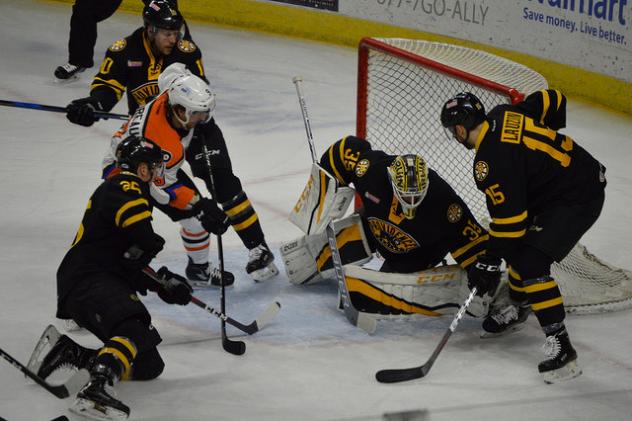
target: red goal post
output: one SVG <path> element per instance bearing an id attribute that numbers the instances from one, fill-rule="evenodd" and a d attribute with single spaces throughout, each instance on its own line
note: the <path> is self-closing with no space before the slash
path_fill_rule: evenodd
<path id="1" fill-rule="evenodd" d="M 417 153 L 424 156 L 430 166 L 441 174 L 461 196 L 481 223 L 487 224 L 489 220 L 484 195 L 477 190 L 472 175 L 473 151 L 469 151 L 447 136 L 440 122 L 440 110 L 445 101 L 459 92 L 468 91 L 478 96 L 488 110 L 501 103 L 517 103 L 527 95 L 548 86 L 545 78 L 528 67 L 483 51 L 449 44 L 410 39 L 392 38 L 388 39 L 364 38 L 359 44 L 358 61 L 357 121 L 356 135 L 371 142 L 374 148 L 393 154 Z M 632 307 L 632 272 L 612 266 L 588 252 L 584 246 L 578 244 L 564 261 L 553 266 L 552 272 L 564 294 L 567 311 L 577 313 L 592 313 Z"/>

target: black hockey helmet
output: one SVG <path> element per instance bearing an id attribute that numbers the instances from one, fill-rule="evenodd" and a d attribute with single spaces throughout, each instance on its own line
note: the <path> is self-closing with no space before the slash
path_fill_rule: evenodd
<path id="1" fill-rule="evenodd" d="M 182 30 L 184 21 L 183 17 L 175 6 L 175 2 L 164 0 L 153 0 L 148 2 L 143 11 L 143 19 L 145 27 L 152 27 L 170 30 Z"/>
<path id="2" fill-rule="evenodd" d="M 136 172 L 138 167 L 142 163 L 146 163 L 156 176 L 160 172 L 164 165 L 162 149 L 156 144 L 150 140 L 133 136 L 129 136 L 120 142 L 116 150 L 116 154 L 117 166 L 126 171 Z"/>
<path id="3" fill-rule="evenodd" d="M 485 120 L 486 116 L 484 106 L 476 95 L 469 92 L 461 92 L 446 102 L 441 111 L 441 122 L 444 127 L 453 131 L 456 125 L 462 125 L 469 131 L 476 127 Z"/>

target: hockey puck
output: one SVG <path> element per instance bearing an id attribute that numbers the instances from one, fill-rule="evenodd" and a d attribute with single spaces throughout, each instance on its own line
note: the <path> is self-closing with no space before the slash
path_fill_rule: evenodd
<path id="1" fill-rule="evenodd" d="M 51 420 L 52 421 L 69 421 L 69 419 L 64 415 L 62 415 L 58 417 Z"/>

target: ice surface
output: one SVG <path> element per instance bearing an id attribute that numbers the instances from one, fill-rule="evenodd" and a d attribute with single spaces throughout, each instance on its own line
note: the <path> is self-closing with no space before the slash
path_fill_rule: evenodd
<path id="1" fill-rule="evenodd" d="M 544 385 L 537 372 L 543 337 L 534 317 L 518 335 L 485 341 L 478 338 L 479 321 L 465 318 L 426 379 L 387 386 L 373 380 L 376 370 L 420 365 L 428 358 L 452 318 L 380 322 L 373 337 L 351 327 L 337 307 L 335 283 L 302 288 L 290 285 L 284 273 L 268 283 L 254 284 L 244 272 L 247 252 L 231 229 L 224 238 L 227 268 L 236 273 L 236 287 L 227 293 L 229 315 L 248 323 L 278 297 L 283 307 L 276 320 L 256 335 L 245 338 L 229 327 L 229 333 L 247 341 L 247 354 L 238 358 L 222 351 L 218 320 L 196 307 L 168 306 L 150 296 L 145 301 L 164 340 L 159 348 L 167 365 L 163 376 L 152 382 L 126 382 L 116 387 L 122 400 L 132 408 L 131 420 L 292 420 L 379 419 L 382 413 L 428 408 L 431 420 L 632 420 L 632 312 L 569 318 L 567 323 L 585 373 L 578 379 L 558 385 Z M 217 121 L 226 136 L 234 167 L 259 215 L 271 247 L 300 235 L 286 217 L 308 178 L 310 157 L 292 78 L 301 74 L 318 151 L 355 129 L 356 54 L 354 50 L 243 31 L 213 28 L 191 21 L 193 35 L 203 52 L 207 73 L 217 94 Z M 2 107 L 0 115 L 0 189 L 3 205 L 0 220 L 0 286 L 0 339 L 1 347 L 25 363 L 44 326 L 55 320 L 55 271 L 76 230 L 88 198 L 99 182 L 100 162 L 117 122 L 100 122 L 87 129 L 68 123 L 63 114 Z M 89 69 L 77 83 L 61 85 L 52 82 L 52 70 L 65 61 L 70 7 L 24 0 L 0 1 L 0 98 L 60 105 L 87 95 L 89 82 L 96 69 Z M 608 168 L 607 201 L 601 218 L 582 241 L 599 256 L 616 265 L 629 268 L 632 197 L 632 119 L 574 99 L 570 102 L 567 133 L 596 155 Z M 0 361 L 0 417 L 10 420 L 49 420 L 62 414 L 78 420 L 66 410 L 71 400 L 58 400 Z M 111 42 L 132 32 L 142 21 L 136 16 L 120 13 L 100 25 L 95 57 L 98 62 Z M 156 212 L 156 228 L 168 241 L 158 261 L 182 273 L 185 262 L 176 225 Z M 219 299 L 216 291 L 203 291 L 198 297 L 217 308 Z M 88 334 L 72 334 L 82 344 L 97 346 L 97 341 Z M 126 112 L 122 101 L 114 112 Z"/>

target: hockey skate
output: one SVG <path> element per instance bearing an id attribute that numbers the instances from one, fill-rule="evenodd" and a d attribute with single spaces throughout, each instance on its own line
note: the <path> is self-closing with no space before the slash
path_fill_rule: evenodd
<path id="1" fill-rule="evenodd" d="M 78 79 L 78 75 L 87 69 L 84 67 L 76 66 L 67 62 L 65 65 L 59 66 L 55 69 L 54 74 L 58 82 L 70 82 Z"/>
<path id="2" fill-rule="evenodd" d="M 521 330 L 525 325 L 525 323 L 531 311 L 529 303 L 518 303 L 511 301 L 500 307 L 492 307 L 490 313 L 482 323 L 483 331 L 480 336 L 482 338 L 491 338 L 500 336 Z"/>
<path id="3" fill-rule="evenodd" d="M 189 256 L 189 261 L 185 271 L 187 278 L 192 286 L 197 288 L 204 287 L 221 287 L 221 283 L 220 270 L 217 268 L 210 269 L 209 263 L 199 264 L 194 263 Z M 234 276 L 231 272 L 223 271 L 225 287 L 230 287 L 234 285 Z"/>
<path id="4" fill-rule="evenodd" d="M 582 374 L 582 370 L 577 363 L 577 354 L 575 350 L 572 346 L 566 329 L 565 328 L 555 334 L 551 335 L 547 335 L 543 348 L 545 354 L 548 358 L 538 364 L 538 370 L 542 376 L 545 383 L 549 384 L 572 379 Z"/>
<path id="5" fill-rule="evenodd" d="M 274 256 L 265 242 L 249 250 L 249 260 L 246 267 L 246 272 L 252 277 L 255 282 L 265 281 L 279 274 L 278 268 L 273 262 Z"/>
<path id="6" fill-rule="evenodd" d="M 96 356 L 96 351 L 81 346 L 65 335 L 61 335 L 43 359 L 37 370 L 37 375 L 43 379 L 47 378 L 55 371 L 62 368 L 73 368 L 78 369 L 85 368 L 89 368 Z"/>
<path id="7" fill-rule="evenodd" d="M 97 364 L 92 371 L 90 381 L 78 392 L 74 404 L 68 409 L 76 414 L 90 418 L 101 420 L 124 420 L 128 418 L 130 413 L 130 408 L 117 399 L 113 387 L 114 379 L 115 375 L 110 368 L 102 364 Z"/>

